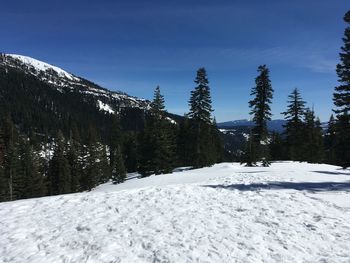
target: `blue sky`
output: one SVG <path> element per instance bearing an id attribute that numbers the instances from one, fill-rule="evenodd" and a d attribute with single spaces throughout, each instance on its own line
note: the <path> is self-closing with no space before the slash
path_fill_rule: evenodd
<path id="1" fill-rule="evenodd" d="M 275 118 L 281 118 L 280 112 L 285 111 L 287 95 L 297 86 L 310 107 L 314 106 L 316 113 L 324 121 L 329 119 L 332 107 L 332 93 L 337 81 L 335 70 L 345 25 L 342 19 L 344 14 L 350 9 L 349 0 L 339 0 L 334 1 L 322 0 L 248 0 L 214 1 L 210 0 L 164 1 L 122 1 L 102 0 L 86 1 L 80 0 L 40 1 L 36 0 L 28 1 L 3 1 L 0 10 L 0 23 L 1 27 L 0 52 L 27 55 L 61 67 L 77 75 L 84 77 L 112 90 L 120 90 L 139 97 L 152 98 L 154 88 L 159 84 L 165 97 L 168 111 L 181 114 L 188 111 L 188 101 L 197 69 L 203 66 L 207 68 L 212 94 L 214 114 L 219 122 L 249 117 L 248 103 L 250 90 L 254 83 L 257 67 L 262 64 L 267 64 L 271 71 L 272 84 L 275 91 L 272 109 Z"/>

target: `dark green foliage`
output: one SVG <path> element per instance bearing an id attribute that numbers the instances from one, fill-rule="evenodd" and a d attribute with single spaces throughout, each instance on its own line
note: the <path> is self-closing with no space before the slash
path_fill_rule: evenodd
<path id="1" fill-rule="evenodd" d="M 302 161 L 304 139 L 303 136 L 303 126 L 304 128 L 303 119 L 305 111 L 305 103 L 302 99 L 298 89 L 294 89 L 292 93 L 288 96 L 288 100 L 287 111 L 282 113 L 287 121 L 285 128 L 285 134 L 288 151 L 288 155 L 289 159 L 297 161 Z"/>
<path id="2" fill-rule="evenodd" d="M 339 54 L 340 58 L 340 62 L 337 66 L 337 74 L 339 78 L 340 85 L 335 88 L 334 98 L 333 96 L 334 103 L 337 108 L 335 111 L 336 113 L 341 115 L 349 113 L 350 109 L 350 10 L 344 15 L 344 21 L 349 25 L 345 30 L 343 40 L 344 44 L 341 48 L 341 53 Z"/>
<path id="3" fill-rule="evenodd" d="M 276 132 L 272 132 L 271 134 L 269 148 L 271 160 L 275 161 L 278 160 L 286 160 L 287 158 L 286 146 L 285 142 L 280 134 Z"/>
<path id="4" fill-rule="evenodd" d="M 261 160 L 264 166 L 268 166 L 270 158 L 267 143 L 268 134 L 267 125 L 267 121 L 271 120 L 271 110 L 270 105 L 272 102 L 273 95 L 273 91 L 269 75 L 269 70 L 266 65 L 263 65 L 258 68 L 259 75 L 255 80 L 255 87 L 253 87 L 250 95 L 255 97 L 249 101 L 249 106 L 251 110 L 250 114 L 253 116 L 252 120 L 256 123 L 252 131 L 252 140 L 254 141 L 249 143 L 249 148 L 256 147 L 256 149 L 252 149 L 248 152 L 255 155 L 257 160 Z M 249 158 L 253 165 L 255 162 L 255 158 Z"/>
<path id="5" fill-rule="evenodd" d="M 128 173 L 129 172 L 135 172 L 137 171 L 138 163 L 138 147 L 137 134 L 133 132 L 129 132 L 124 135 L 123 146 L 123 153 L 125 160 L 125 167 Z"/>
<path id="6" fill-rule="evenodd" d="M 302 160 L 312 163 L 320 163 L 324 158 L 324 152 L 323 141 L 322 130 L 321 125 L 319 119 L 316 119 L 315 115 L 313 110 L 307 109 L 306 108 L 304 120 L 303 135 L 302 156 Z"/>
<path id="7" fill-rule="evenodd" d="M 146 119 L 146 126 L 141 137 L 140 150 L 140 165 L 139 170 L 143 177 L 153 173 L 156 174 L 167 173 L 173 170 L 175 155 L 175 137 L 174 133 L 175 128 L 166 117 L 165 112 L 164 99 L 160 92 L 159 85 L 155 91 L 153 100 L 150 111 Z"/>
<path id="8" fill-rule="evenodd" d="M 18 143 L 19 138 L 17 130 L 9 114 L 5 116 L 2 125 L 2 129 L 3 153 L 3 175 L 5 183 L 4 196 L 4 200 L 14 200 L 19 198 L 23 195 L 24 181 L 19 172 L 19 168 Z"/>
<path id="9" fill-rule="evenodd" d="M 112 172 L 112 182 L 115 184 L 124 182 L 126 178 L 126 170 L 124 165 L 124 161 L 120 147 L 118 146 L 115 150 L 114 159 L 115 157 L 114 163 L 113 161 L 114 165 Z"/>
<path id="10" fill-rule="evenodd" d="M 61 131 L 58 131 L 57 137 L 55 143 L 53 156 L 50 162 L 49 170 L 50 192 L 51 195 L 55 195 L 69 193 L 71 192 L 71 173 L 69 163 L 66 157 L 66 144 L 65 140 Z"/>
<path id="11" fill-rule="evenodd" d="M 201 68 L 197 71 L 197 75 L 195 81 L 194 81 L 197 85 L 191 93 L 191 97 L 189 101 L 190 110 L 188 114 L 188 117 L 196 122 L 207 123 L 205 124 L 210 124 L 212 120 L 211 118 L 212 108 L 211 103 L 211 98 L 208 77 L 207 79 L 207 74 L 205 68 Z"/>
<path id="12" fill-rule="evenodd" d="M 83 173 L 82 152 L 83 147 L 81 143 L 81 138 L 79 132 L 79 131 L 76 126 L 75 123 L 73 123 L 70 134 L 68 150 L 67 149 L 66 157 L 68 161 L 70 169 L 71 179 L 71 192 L 77 192 L 81 190 L 80 187 L 81 176 Z"/>
<path id="13" fill-rule="evenodd" d="M 109 147 L 110 153 L 110 158 L 111 162 L 110 163 L 111 168 L 114 167 L 115 163 L 114 164 L 115 159 L 114 154 L 115 156 L 116 149 L 122 145 L 123 144 L 123 140 L 122 129 L 119 116 L 115 116 L 112 120 L 111 124 L 110 133 Z"/>
<path id="14" fill-rule="evenodd" d="M 347 113 L 340 115 L 339 114 L 338 119 L 336 125 L 336 145 L 335 150 L 336 160 L 336 164 L 341 166 L 344 168 L 350 167 L 350 117 Z"/>
<path id="15" fill-rule="evenodd" d="M 178 129 L 177 144 L 177 150 L 176 148 L 177 156 L 177 163 L 184 166 L 190 166 L 192 163 L 192 155 L 193 139 L 194 141 L 193 135 L 191 132 L 190 121 L 187 115 L 185 115 L 183 120 L 180 124 Z"/>
<path id="16" fill-rule="evenodd" d="M 180 143 L 184 144 L 188 144 L 188 149 L 186 146 L 185 155 L 189 154 L 189 165 L 195 168 L 198 168 L 206 166 L 210 166 L 222 158 L 222 145 L 216 125 L 213 123 L 211 114 L 212 112 L 211 98 L 208 78 L 204 68 L 200 68 L 197 72 L 196 80 L 194 81 L 197 85 L 191 93 L 191 96 L 189 102 L 190 110 L 188 114 L 189 121 L 182 127 L 186 129 L 180 132 L 188 137 Z"/>
<path id="17" fill-rule="evenodd" d="M 101 145 L 98 143 L 96 131 L 95 127 L 92 124 L 89 129 L 88 135 L 85 146 L 83 152 L 83 157 L 84 155 L 83 162 L 84 172 L 81 179 L 81 186 L 82 190 L 89 190 L 89 191 L 93 188 L 100 182 L 101 176 L 100 163 L 99 165 L 101 154 Z"/>
<path id="18" fill-rule="evenodd" d="M 28 198 L 39 197 L 43 196 L 45 192 L 45 188 L 43 180 L 43 176 L 40 174 L 39 163 L 39 159 L 33 148 L 33 142 L 23 139 L 20 146 L 20 170 L 19 172 L 24 181 L 24 185 L 23 189 L 24 189 L 22 196 L 19 198 Z"/>
<path id="19" fill-rule="evenodd" d="M 332 114 L 328 123 L 328 127 L 324 137 L 325 160 L 327 163 L 332 164 L 336 164 L 336 120 L 335 120 L 333 115 Z"/>
<path id="20" fill-rule="evenodd" d="M 335 146 L 335 163 L 345 168 L 350 166 L 350 130 L 349 126 L 350 97 L 350 10 L 344 15 L 344 21 L 349 25 L 345 30 L 343 40 L 344 44 L 341 48 L 340 58 L 340 62 L 337 66 L 337 74 L 339 78 L 340 85 L 336 87 L 333 96 L 333 100 L 336 107 L 335 111 L 337 115 L 335 138 L 336 143 Z"/>
<path id="21" fill-rule="evenodd" d="M 246 165 L 247 166 L 252 167 L 250 166 L 255 166 L 258 158 L 257 157 L 257 150 L 256 141 L 254 138 L 253 133 L 251 128 L 250 131 L 249 137 L 247 141 L 245 150 L 242 156 L 241 157 L 241 164 L 245 163 Z"/>

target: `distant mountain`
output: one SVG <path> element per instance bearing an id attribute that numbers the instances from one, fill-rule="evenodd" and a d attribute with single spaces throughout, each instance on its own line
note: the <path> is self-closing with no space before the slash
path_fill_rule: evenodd
<path id="1" fill-rule="evenodd" d="M 68 90 L 73 90 L 81 93 L 82 94 L 94 96 L 96 99 L 96 104 L 101 110 L 109 112 L 117 111 L 121 108 L 130 107 L 135 107 L 145 109 L 149 107 L 149 101 L 131 96 L 123 92 L 118 91 L 116 92 L 103 88 L 92 82 L 80 77 L 78 77 L 62 69 L 44 62 L 35 59 L 30 57 L 20 55 L 8 54 L 0 54 L 0 67 L 4 68 L 8 70 L 10 68 L 19 70 L 28 75 L 34 76 L 39 80 L 48 84 L 53 88 L 56 88 L 59 92 L 63 89 Z"/>
<path id="2" fill-rule="evenodd" d="M 77 129 L 82 137 L 86 137 L 91 126 L 97 131 L 96 136 L 103 141 L 108 141 L 111 121 L 115 114 L 120 114 L 124 131 L 139 131 L 143 129 L 145 113 L 150 108 L 150 101 L 132 96 L 120 91 L 111 91 L 83 78 L 79 77 L 53 65 L 25 56 L 0 53 L 0 120 L 9 114 L 22 133 L 29 135 L 33 132 L 43 138 L 55 136 L 58 130 L 62 131 L 65 137 L 69 137 L 73 129 Z M 168 113 L 170 121 L 178 121 L 181 117 Z"/>
<path id="3" fill-rule="evenodd" d="M 240 119 L 242 120 L 237 120 L 219 123 L 217 124 L 219 129 L 229 129 L 239 127 L 250 127 L 254 126 L 254 122 L 250 121 L 246 119 Z M 269 131 L 271 131 L 282 132 L 284 128 L 283 129 L 283 125 L 287 122 L 284 120 L 276 119 L 278 120 L 272 120 L 267 123 L 267 124 Z"/>

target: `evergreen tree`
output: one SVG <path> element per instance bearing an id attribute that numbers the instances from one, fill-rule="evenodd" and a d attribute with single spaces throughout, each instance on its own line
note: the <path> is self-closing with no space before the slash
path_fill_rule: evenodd
<path id="1" fill-rule="evenodd" d="M 194 81 L 197 85 L 191 93 L 191 97 L 189 101 L 190 111 L 188 114 L 189 118 L 199 123 L 211 124 L 211 120 L 212 107 L 211 102 L 212 104 L 211 98 L 208 77 L 207 79 L 207 74 L 205 68 L 201 68 L 197 71 L 197 75 L 195 81 Z"/>
<path id="2" fill-rule="evenodd" d="M 336 125 L 336 145 L 335 149 L 336 157 L 336 164 L 342 166 L 345 170 L 345 168 L 350 167 L 350 148 L 349 150 L 350 144 L 350 116 L 346 113 L 337 116 L 338 119 Z"/>
<path id="3" fill-rule="evenodd" d="M 284 141 L 282 137 L 279 133 L 274 131 L 274 132 L 271 133 L 271 141 L 269 145 L 269 149 L 271 158 L 271 160 L 276 160 L 274 161 L 281 160 L 285 160 L 286 158 L 286 149 Z"/>
<path id="4" fill-rule="evenodd" d="M 115 159 L 113 163 L 114 163 L 114 166 L 112 172 L 112 180 L 114 184 L 116 184 L 124 182 L 126 178 L 126 171 L 122 154 L 120 147 L 117 147 L 114 157 Z"/>
<path id="5" fill-rule="evenodd" d="M 49 170 L 50 186 L 50 194 L 55 195 L 69 193 L 71 192 L 71 179 L 70 168 L 69 163 L 65 156 L 66 152 L 66 145 L 65 140 L 61 131 L 58 131 L 57 137 L 55 143 L 53 156 L 50 162 Z"/>
<path id="6" fill-rule="evenodd" d="M 0 125 L 0 202 L 6 200 L 8 196 L 7 195 L 7 181 L 5 175 L 5 152 L 6 148 L 5 147 L 4 136 L 3 132 L 2 125 Z"/>
<path id="7" fill-rule="evenodd" d="M 333 96 L 334 103 L 337 108 L 335 111 L 336 113 L 341 115 L 349 113 L 350 109 L 350 10 L 344 15 L 344 21 L 349 25 L 345 30 L 344 36 L 343 40 L 344 44 L 341 48 L 340 58 L 340 62 L 337 66 L 337 74 L 339 78 L 340 85 L 335 88 L 334 97 Z"/>
<path id="8" fill-rule="evenodd" d="M 328 123 L 328 127 L 326 133 L 324 137 L 325 155 L 326 155 L 325 159 L 327 163 L 332 164 L 336 164 L 336 121 L 333 115 L 332 114 Z"/>
<path id="9" fill-rule="evenodd" d="M 174 150 L 175 138 L 173 132 L 174 128 L 170 122 L 166 117 L 165 113 L 164 97 L 161 95 L 159 85 L 155 91 L 149 115 L 147 117 L 146 126 L 142 137 L 141 150 L 140 171 L 143 175 L 147 175 L 151 173 L 159 174 L 163 173 L 167 173 L 171 171 L 174 165 Z"/>
<path id="10" fill-rule="evenodd" d="M 112 120 L 111 124 L 110 133 L 109 147 L 110 153 L 109 155 L 110 159 L 110 170 L 112 171 L 116 165 L 115 162 L 117 159 L 115 157 L 117 149 L 120 148 L 123 144 L 123 137 L 121 124 L 120 117 L 119 115 L 115 115 Z"/>
<path id="11" fill-rule="evenodd" d="M 184 119 L 183 120 L 180 124 L 178 129 L 177 144 L 177 161 L 180 167 L 181 166 L 188 166 L 192 165 L 193 146 L 193 142 L 195 139 L 192 132 L 191 133 L 190 121 L 187 115 L 184 115 Z"/>
<path id="12" fill-rule="evenodd" d="M 256 151 L 257 151 L 256 141 L 254 138 L 252 129 L 250 129 L 249 136 L 247 141 L 245 150 L 242 156 L 241 157 L 241 164 L 245 163 L 247 167 L 248 166 L 251 167 L 251 166 L 255 166 L 258 158 L 257 159 L 257 155 Z"/>
<path id="13" fill-rule="evenodd" d="M 189 131 L 191 140 L 189 143 L 191 150 L 190 165 L 197 168 L 214 164 L 218 158 L 215 145 L 212 137 L 214 128 L 212 121 L 211 113 L 213 112 L 208 78 L 204 68 L 200 68 L 197 72 L 196 80 L 194 81 L 197 85 L 191 93 L 191 96 L 189 102 L 190 110 L 188 114 L 189 120 Z"/>
<path id="14" fill-rule="evenodd" d="M 100 182 L 101 176 L 99 164 L 100 160 L 100 146 L 97 139 L 96 128 L 92 125 L 90 125 L 87 136 L 87 140 L 86 145 L 84 148 L 84 158 L 83 163 L 84 171 L 83 175 L 81 179 L 81 184 L 82 190 L 89 190 L 89 191 L 93 188 Z"/>
<path id="15" fill-rule="evenodd" d="M 20 172 L 24 181 L 24 189 L 23 194 L 20 198 L 27 198 L 40 197 L 44 195 L 44 189 L 43 178 L 40 173 L 39 166 L 39 160 L 33 148 L 33 143 L 25 139 L 21 140 L 20 155 Z"/>
<path id="16" fill-rule="evenodd" d="M 337 108 L 334 110 L 337 114 L 336 135 L 336 145 L 335 149 L 336 157 L 336 163 L 340 165 L 345 168 L 350 166 L 350 120 L 349 116 L 350 106 L 350 10 L 344 15 L 344 21 L 349 25 L 345 30 L 345 32 L 343 40 L 344 44 L 341 48 L 340 58 L 340 62 L 337 66 L 337 74 L 339 78 L 340 85 L 336 87 L 334 92 L 333 99 L 334 103 Z"/>
<path id="17" fill-rule="evenodd" d="M 303 148 L 302 150 L 303 140 L 303 118 L 305 111 L 305 103 L 302 99 L 298 89 L 294 89 L 292 93 L 288 97 L 288 102 L 287 111 L 282 113 L 287 121 L 286 125 L 284 126 L 285 130 L 286 142 L 287 140 L 288 154 L 290 159 L 300 161 L 301 159 Z"/>
<path id="18" fill-rule="evenodd" d="M 303 139 L 302 156 L 302 160 L 312 163 L 319 163 L 324 159 L 323 143 L 322 128 L 319 119 L 316 119 L 315 115 L 313 110 L 306 109 L 305 113 L 305 117 L 303 132 Z"/>
<path id="19" fill-rule="evenodd" d="M 123 154 L 125 157 L 125 167 L 128 173 L 129 172 L 136 172 L 138 167 L 138 150 L 137 137 L 135 133 L 134 132 L 130 132 L 125 135 L 124 139 L 123 150 Z"/>
<path id="20" fill-rule="evenodd" d="M 19 172 L 18 144 L 18 133 L 10 115 L 7 115 L 3 121 L 2 132 L 2 139 L 4 143 L 4 160 L 3 169 L 5 181 L 6 181 L 4 193 L 5 193 L 5 200 L 15 200 L 21 197 L 23 193 L 24 187 L 24 180 Z"/>
<path id="21" fill-rule="evenodd" d="M 252 88 L 251 94 L 250 95 L 255 97 L 249 101 L 249 106 L 251 110 L 250 114 L 253 115 L 253 120 L 255 123 L 253 130 L 253 137 L 254 143 L 257 147 L 257 155 L 258 159 L 262 160 L 264 166 L 269 166 L 269 156 L 267 144 L 268 133 L 267 126 L 267 121 L 271 120 L 272 115 L 270 105 L 272 102 L 273 95 L 273 91 L 269 75 L 269 70 L 266 65 L 263 65 L 258 67 L 259 76 L 255 80 L 256 86 Z"/>
<path id="22" fill-rule="evenodd" d="M 76 192 L 80 191 L 81 187 L 80 185 L 81 177 L 82 173 L 83 175 L 82 162 L 82 148 L 80 136 L 77 127 L 74 125 L 70 133 L 69 148 L 67 154 L 67 159 L 69 164 L 71 176 L 71 192 Z"/>

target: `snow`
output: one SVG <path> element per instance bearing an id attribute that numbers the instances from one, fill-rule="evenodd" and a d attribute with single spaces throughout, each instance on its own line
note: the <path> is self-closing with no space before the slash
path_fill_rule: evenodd
<path id="1" fill-rule="evenodd" d="M 109 113 L 114 114 L 115 112 L 111 107 L 110 105 L 106 104 L 99 100 L 97 100 L 98 102 L 98 106 L 100 110 L 105 111 Z"/>
<path id="2" fill-rule="evenodd" d="M 49 64 L 35 59 L 30 57 L 20 55 L 12 54 L 10 54 L 6 55 L 16 59 L 20 61 L 24 64 L 29 65 L 33 67 L 38 71 L 42 71 L 44 72 L 48 70 L 52 70 L 56 72 L 60 77 L 64 77 L 70 80 L 74 80 L 79 81 L 79 79 L 75 77 L 71 74 L 58 67 L 54 66 Z"/>
<path id="3" fill-rule="evenodd" d="M 0 262 L 263 262 L 350 262 L 350 172 L 331 165 L 284 162 L 278 162 L 269 167 L 243 167 L 236 163 L 224 163 L 196 170 L 180 169 L 171 174 L 154 176 L 138 179 L 137 174 L 132 174 L 125 183 L 117 185 L 109 183 L 100 186 L 91 192 L 0 203 Z"/>

